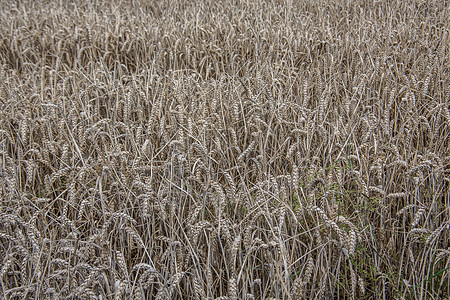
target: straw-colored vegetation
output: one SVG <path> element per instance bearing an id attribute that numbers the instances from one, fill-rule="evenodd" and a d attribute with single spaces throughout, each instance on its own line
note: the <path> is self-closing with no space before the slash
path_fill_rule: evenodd
<path id="1" fill-rule="evenodd" d="M 256 1 L 123 1 L 107 0 L 80 5 L 77 1 L 29 1 L 1 1 L 0 18 L 0 294 L 2 299 L 246 299 L 394 299 L 448 299 L 450 276 L 449 206 L 450 160 L 450 66 L 449 47 L 450 9 L 446 1 Z"/>

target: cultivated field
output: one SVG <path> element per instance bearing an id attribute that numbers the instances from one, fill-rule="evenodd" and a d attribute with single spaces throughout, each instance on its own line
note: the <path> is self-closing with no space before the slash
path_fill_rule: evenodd
<path id="1" fill-rule="evenodd" d="M 450 6 L 447 1 L 237 0 L 115 1 L 35 1 L 0 1 L 0 299 L 449 299 L 450 281 Z"/>

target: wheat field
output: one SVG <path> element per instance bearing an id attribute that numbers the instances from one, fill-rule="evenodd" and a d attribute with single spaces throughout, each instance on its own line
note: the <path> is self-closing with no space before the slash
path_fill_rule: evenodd
<path id="1" fill-rule="evenodd" d="M 84 4 L 77 1 L 0 1 L 0 299 L 450 299 L 450 6 L 447 1 L 240 0 L 146 1 L 99 0 Z"/>

